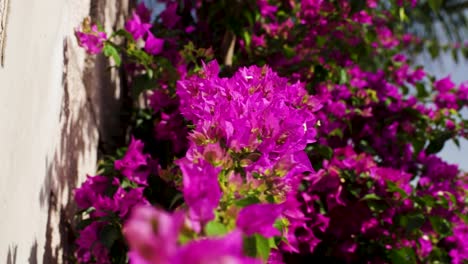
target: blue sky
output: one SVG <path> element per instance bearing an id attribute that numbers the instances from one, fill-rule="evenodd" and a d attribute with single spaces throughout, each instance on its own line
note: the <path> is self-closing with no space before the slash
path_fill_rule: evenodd
<path id="1" fill-rule="evenodd" d="M 422 58 L 417 58 L 417 63 L 423 65 L 426 71 L 434 75 L 438 78 L 443 78 L 450 74 L 453 81 L 457 84 L 468 81 L 468 60 L 463 58 L 462 54 L 459 53 L 460 62 L 456 63 L 452 57 L 450 51 L 442 54 L 440 59 L 433 61 Z M 448 162 L 458 164 L 461 169 L 468 172 L 468 139 L 460 139 L 460 149 L 451 141 L 447 142 L 439 155 Z M 440 23 L 436 23 L 436 28 L 438 37 L 441 42 L 449 43 L 448 39 Z M 463 118 L 468 119 L 468 110 L 466 106 L 462 112 Z M 465 13 L 468 17 L 468 10 L 465 10 Z"/>
<path id="2" fill-rule="evenodd" d="M 441 78 L 450 75 L 455 83 L 459 84 L 468 81 L 468 61 L 463 59 L 457 65 L 453 60 L 450 53 L 447 53 L 442 56 L 440 60 L 432 61 L 420 58 L 418 61 L 428 72 L 435 75 L 436 77 Z M 460 139 L 460 149 L 452 142 L 447 142 L 439 156 L 443 158 L 450 163 L 457 163 L 461 169 L 468 172 L 468 140 L 464 139 Z M 465 107 L 464 111 L 462 111 L 464 118 L 468 118 L 468 109 Z"/>

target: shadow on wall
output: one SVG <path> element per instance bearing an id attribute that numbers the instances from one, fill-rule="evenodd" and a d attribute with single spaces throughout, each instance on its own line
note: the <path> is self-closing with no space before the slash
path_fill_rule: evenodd
<path id="1" fill-rule="evenodd" d="M 96 122 L 92 111 L 92 107 L 87 100 L 75 98 L 71 90 L 74 84 L 70 82 L 70 76 L 68 75 L 70 67 L 70 53 L 68 40 L 64 40 L 64 72 L 62 78 L 63 96 L 59 120 L 61 127 L 60 140 L 53 158 L 46 158 L 45 163 L 47 171 L 46 178 L 41 190 L 39 200 L 41 208 L 48 207 L 48 214 L 46 232 L 46 239 L 42 263 L 69 263 L 69 256 L 73 256 L 71 246 L 74 240 L 73 231 L 73 214 L 76 209 L 72 201 L 72 190 L 76 187 L 78 179 L 78 161 L 85 154 L 93 151 L 93 146 L 88 143 L 93 142 L 92 138 L 96 136 Z M 80 109 L 77 111 L 72 111 L 72 109 Z"/>
<path id="2" fill-rule="evenodd" d="M 17 251 L 18 247 L 17 245 L 11 245 L 13 246 L 9 246 L 7 255 L 6 264 L 16 264 L 17 255 Z"/>
<path id="3" fill-rule="evenodd" d="M 36 240 L 31 248 L 30 253 L 30 255 L 28 259 L 28 263 L 31 264 L 36 264 L 38 263 L 37 256 L 38 245 Z"/>
<path id="4" fill-rule="evenodd" d="M 85 175 L 78 175 L 83 172 L 82 164 L 84 159 L 99 149 L 99 155 L 111 153 L 124 142 L 126 130 L 124 125 L 127 120 L 120 115 L 123 104 L 120 94 L 128 90 L 120 83 L 121 75 L 115 70 L 110 70 L 109 61 L 103 56 L 87 57 L 86 69 L 82 73 L 76 65 L 78 58 L 71 47 L 71 39 L 64 39 L 64 70 L 62 78 L 63 95 L 59 119 L 61 128 L 60 140 L 54 155 L 45 160 L 47 175 L 40 192 L 39 201 L 41 208 L 47 208 L 48 213 L 44 251 L 42 258 L 42 263 L 74 263 L 74 248 L 73 244 L 76 237 L 75 222 L 75 213 L 77 209 L 73 199 L 73 190 L 80 185 L 79 180 Z M 90 13 L 94 21 L 102 23 L 112 23 L 112 27 L 123 24 L 124 16 L 128 14 L 128 0 L 92 0 Z M 30 264 L 37 264 L 37 242 L 31 247 Z M 107 18 L 103 14 L 117 14 L 117 17 Z M 92 170 L 87 172 L 93 174 Z"/>
<path id="5" fill-rule="evenodd" d="M 17 256 L 18 246 L 16 245 L 10 245 L 8 248 L 7 257 L 6 261 L 3 263 L 10 264 L 16 264 L 17 260 Z M 32 247 L 31 246 L 30 254 L 28 259 L 28 263 L 31 264 L 38 264 L 37 255 L 38 246 L 37 241 L 34 241 L 34 243 Z"/>

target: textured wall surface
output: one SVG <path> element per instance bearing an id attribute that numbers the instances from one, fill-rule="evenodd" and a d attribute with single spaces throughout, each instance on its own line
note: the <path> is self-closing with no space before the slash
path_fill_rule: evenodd
<path id="1" fill-rule="evenodd" d="M 82 181 L 87 173 L 94 173 L 99 148 L 112 148 L 112 142 L 123 138 L 118 132 L 120 119 L 110 116 L 111 112 L 118 113 L 121 106 L 119 99 L 122 88 L 119 81 L 119 73 L 108 69 L 109 63 L 104 57 L 88 57 L 78 46 L 73 32 L 85 16 L 89 16 L 105 25 L 107 32 L 118 24 L 122 24 L 122 16 L 128 12 L 128 0 L 9 0 L 9 11 L 6 23 L 4 45 L 4 64 L 0 69 L 0 257 L 0 263 L 31 263 L 69 263 L 73 238 L 73 216 L 72 189 Z"/>

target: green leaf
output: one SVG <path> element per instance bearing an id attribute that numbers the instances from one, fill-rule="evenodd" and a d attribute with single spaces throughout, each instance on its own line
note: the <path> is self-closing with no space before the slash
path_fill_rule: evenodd
<path id="1" fill-rule="evenodd" d="M 82 220 L 76 225 L 76 229 L 78 230 L 82 230 L 83 229 L 89 225 L 93 222 L 95 221 L 95 219 L 89 218 Z"/>
<path id="2" fill-rule="evenodd" d="M 421 99 L 426 98 L 430 95 L 429 94 L 426 90 L 424 84 L 420 83 L 416 83 L 415 85 L 417 92 L 417 98 Z"/>
<path id="3" fill-rule="evenodd" d="M 144 51 L 143 50 L 135 49 L 129 49 L 127 52 L 129 56 L 130 56 L 138 62 L 142 64 L 143 65 L 149 65 L 152 60 L 152 57 Z"/>
<path id="4" fill-rule="evenodd" d="M 139 75 L 141 76 L 137 76 L 133 81 L 132 90 L 132 94 L 134 98 L 137 98 L 143 91 L 154 89 L 156 85 L 156 82 L 147 76 L 145 75 Z"/>
<path id="5" fill-rule="evenodd" d="M 449 132 L 443 132 L 441 133 L 440 133 L 432 140 L 430 142 L 427 148 L 426 147 L 426 152 L 428 155 L 440 152 L 444 146 L 444 145 L 447 140 L 451 138 L 452 134 Z"/>
<path id="6" fill-rule="evenodd" d="M 270 239 L 268 239 L 260 235 L 256 234 L 253 235 L 248 237 L 244 237 L 244 241 L 243 246 L 244 252 L 247 256 L 256 257 L 260 257 L 265 260 L 267 260 L 270 254 L 271 249 L 273 244 L 274 245 L 276 244 L 272 243 L 271 243 Z"/>
<path id="7" fill-rule="evenodd" d="M 316 43 L 318 47 L 323 47 L 325 44 L 327 40 L 325 37 L 321 36 L 317 36 L 316 39 Z"/>
<path id="8" fill-rule="evenodd" d="M 401 85 L 401 89 L 403 94 L 406 95 L 409 93 L 409 88 L 405 85 Z"/>
<path id="9" fill-rule="evenodd" d="M 253 12 L 249 9 L 244 9 L 243 11 L 243 15 L 247 20 L 250 26 L 254 26 L 255 20 L 255 13 Z"/>
<path id="10" fill-rule="evenodd" d="M 440 50 L 438 44 L 435 42 L 433 42 L 429 45 L 428 50 L 432 58 L 433 59 L 437 58 L 439 56 L 440 52 Z"/>
<path id="11" fill-rule="evenodd" d="M 286 230 L 287 230 L 289 224 L 288 220 L 287 220 L 284 218 L 277 218 L 273 226 L 281 232 L 285 231 Z"/>
<path id="12" fill-rule="evenodd" d="M 103 51 L 105 56 L 108 57 L 112 57 L 117 67 L 121 65 L 121 59 L 120 55 L 118 51 L 112 44 L 106 43 L 104 46 Z"/>
<path id="13" fill-rule="evenodd" d="M 364 140 L 360 140 L 359 143 L 359 148 L 368 153 L 374 155 L 376 155 L 376 152 L 375 151 L 369 143 L 368 141 Z"/>
<path id="14" fill-rule="evenodd" d="M 456 212 L 457 216 L 466 224 L 468 225 L 468 215 L 462 213 Z"/>
<path id="15" fill-rule="evenodd" d="M 205 233 L 209 236 L 220 236 L 226 234 L 228 231 L 227 227 L 224 224 L 217 222 L 215 220 L 210 222 L 205 226 Z"/>
<path id="16" fill-rule="evenodd" d="M 331 158 L 333 154 L 333 149 L 327 146 L 323 145 L 314 145 L 313 149 L 311 150 L 313 151 L 319 154 L 320 154 L 320 156 L 326 159 L 331 159 Z"/>
<path id="17" fill-rule="evenodd" d="M 248 30 L 244 30 L 246 31 L 242 31 L 244 32 L 242 33 L 244 41 L 245 41 L 246 47 L 250 47 L 251 43 L 251 35 L 250 35 Z"/>
<path id="18" fill-rule="evenodd" d="M 291 58 L 295 56 L 296 55 L 296 51 L 291 47 L 285 44 L 284 46 L 283 44 L 283 53 L 286 57 L 287 58 Z"/>
<path id="19" fill-rule="evenodd" d="M 408 223 L 406 227 L 406 228 L 408 231 L 412 231 L 418 229 L 419 229 L 423 226 L 426 221 L 426 220 L 425 216 L 421 213 L 418 213 L 414 214 L 408 215 Z"/>
<path id="20" fill-rule="evenodd" d="M 178 202 L 183 200 L 183 194 L 181 193 L 177 193 L 172 199 L 171 204 L 170 202 L 169 208 L 173 208 L 174 204 L 175 206 L 177 202 L 178 204 Z"/>
<path id="21" fill-rule="evenodd" d="M 430 260 L 426 263 L 440 264 L 445 263 L 450 263 L 451 261 L 451 259 L 447 253 L 448 253 L 446 250 L 436 247 L 435 246 L 428 257 L 428 260 Z"/>
<path id="22" fill-rule="evenodd" d="M 318 83 L 323 81 L 327 79 L 328 75 L 328 70 L 322 66 L 320 65 L 316 65 L 313 69 L 314 83 Z M 295 51 L 294 54 L 295 56 Z"/>
<path id="23" fill-rule="evenodd" d="M 434 231 L 436 232 L 443 237 L 445 237 L 451 234 L 451 224 L 445 219 L 441 217 L 437 216 L 432 216 L 429 218 Z"/>
<path id="24" fill-rule="evenodd" d="M 88 208 L 80 210 L 76 213 L 76 215 L 87 214 L 89 214 L 95 210 L 95 208 L 93 207 L 88 207 Z"/>
<path id="25" fill-rule="evenodd" d="M 391 263 L 398 264 L 412 264 L 417 263 L 417 259 L 414 250 L 411 248 L 406 247 L 406 248 L 395 249 L 390 252 L 389 257 L 391 261 Z"/>
<path id="26" fill-rule="evenodd" d="M 449 202 L 445 196 L 441 195 L 439 195 L 437 201 L 436 199 L 436 204 L 441 206 L 446 209 L 450 208 L 449 207 Z"/>
<path id="27" fill-rule="evenodd" d="M 399 13 L 400 21 L 404 22 L 409 20 L 405 12 L 405 11 L 404 7 L 400 7 L 399 9 Z"/>
<path id="28" fill-rule="evenodd" d="M 339 73 L 340 79 L 340 84 L 344 84 L 348 82 L 348 77 L 346 71 L 343 69 L 341 69 Z"/>
<path id="29" fill-rule="evenodd" d="M 128 149 L 127 147 L 122 147 L 118 149 L 117 148 L 116 154 L 116 158 L 119 159 L 123 157 L 126 153 Z"/>
<path id="30" fill-rule="evenodd" d="M 153 69 L 147 67 L 146 69 L 147 73 L 149 79 L 153 79 L 154 75 L 154 73 Z"/>
<path id="31" fill-rule="evenodd" d="M 130 43 L 134 43 L 135 41 L 132 35 L 127 31 L 123 29 L 122 29 L 115 31 L 112 35 L 112 36 L 116 35 L 114 36 L 121 36 L 127 38 L 128 41 L 130 41 Z"/>
<path id="32" fill-rule="evenodd" d="M 341 140 L 343 137 L 343 131 L 339 128 L 337 128 L 335 129 L 329 133 L 329 136 L 336 136 L 340 138 Z"/>
<path id="33" fill-rule="evenodd" d="M 387 181 L 387 191 L 392 192 L 398 192 L 401 196 L 403 199 L 409 196 L 408 195 L 403 189 L 402 189 L 397 186 L 396 183 L 395 183 L 391 181 Z"/>
<path id="34" fill-rule="evenodd" d="M 112 225 L 106 225 L 101 231 L 99 235 L 99 239 L 102 244 L 109 249 L 111 248 L 114 243 L 121 235 L 120 230 L 116 227 Z"/>
<path id="35" fill-rule="evenodd" d="M 127 178 L 123 178 L 121 185 L 121 189 L 122 188 L 124 189 L 129 187 L 133 188 L 137 188 L 139 186 L 134 182 L 132 181 Z"/>
<path id="36" fill-rule="evenodd" d="M 388 209 L 389 207 L 387 203 L 382 200 L 367 200 L 367 204 L 369 208 L 372 212 L 376 212 L 380 213 Z"/>
<path id="37" fill-rule="evenodd" d="M 187 232 L 182 232 L 179 234 L 178 241 L 181 245 L 183 245 L 193 240 L 194 238 L 194 234 Z"/>
<path id="38" fill-rule="evenodd" d="M 256 242 L 256 246 L 257 256 L 261 257 L 262 259 L 267 260 L 270 254 L 270 250 L 271 251 L 269 239 L 257 234 L 254 235 Z"/>
<path id="39" fill-rule="evenodd" d="M 428 0 L 428 3 L 432 10 L 437 13 L 440 9 L 443 3 L 443 0 Z"/>
<path id="40" fill-rule="evenodd" d="M 258 203 L 261 201 L 257 198 L 259 197 L 252 196 L 251 196 L 235 201 L 235 205 L 239 206 L 240 207 L 245 207 L 249 205 Z"/>
<path id="41" fill-rule="evenodd" d="M 350 1 L 350 3 L 351 9 L 350 14 L 353 14 L 362 10 L 365 9 L 366 1 Z"/>
<path id="42" fill-rule="evenodd" d="M 417 203 L 421 205 L 421 207 L 426 208 L 430 208 L 434 207 L 435 203 L 435 200 L 433 196 L 429 195 L 425 195 L 422 197 L 417 197 L 417 196 L 414 198 Z"/>
<path id="43" fill-rule="evenodd" d="M 252 257 L 257 257 L 256 240 L 254 236 L 250 236 L 248 237 L 244 237 L 243 246 L 243 250 L 245 255 Z"/>
<path id="44" fill-rule="evenodd" d="M 448 195 L 451 202 L 452 207 L 453 206 L 456 206 L 457 204 L 457 200 L 454 194 L 450 192 L 446 191 L 448 192 L 444 192 L 444 194 Z"/>
<path id="45" fill-rule="evenodd" d="M 382 198 L 378 196 L 374 193 L 369 193 L 371 194 L 367 194 L 362 198 L 360 199 L 362 200 L 382 200 Z"/>
<path id="46" fill-rule="evenodd" d="M 98 31 L 103 32 L 105 32 L 105 28 L 104 27 L 101 23 L 97 22 L 96 24 Z"/>
<path id="47" fill-rule="evenodd" d="M 422 149 L 423 149 L 425 144 L 425 140 L 420 138 L 421 137 L 414 137 L 412 143 L 413 143 L 414 151 L 417 154 L 419 154 Z"/>
<path id="48" fill-rule="evenodd" d="M 403 215 L 399 217 L 399 222 L 400 226 L 404 227 L 407 233 L 411 233 L 413 231 L 418 229 L 424 224 L 426 220 L 424 215 L 420 213 L 417 213 L 413 214 Z"/>
<path id="49" fill-rule="evenodd" d="M 468 48 L 464 47 L 466 48 L 462 48 L 462 50 L 461 50 L 464 57 L 467 58 L 468 58 Z"/>
<path id="50" fill-rule="evenodd" d="M 459 60 L 458 55 L 458 50 L 454 49 L 452 49 L 451 52 L 452 57 L 456 64 L 458 64 Z"/>

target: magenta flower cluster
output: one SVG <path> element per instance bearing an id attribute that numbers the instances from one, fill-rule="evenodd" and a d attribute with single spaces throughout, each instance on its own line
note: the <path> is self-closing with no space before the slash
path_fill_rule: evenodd
<path id="1" fill-rule="evenodd" d="M 82 30 L 76 32 L 79 43 L 92 55 L 103 51 L 106 56 L 123 61 L 133 98 L 141 107 L 134 112 L 129 128 L 129 146 L 101 162 L 99 176 L 89 177 L 74 193 L 82 218 L 78 227 L 75 256 L 80 263 L 237 263 L 443 263 L 462 264 L 468 260 L 468 206 L 467 201 L 468 175 L 436 155 L 449 139 L 455 142 L 467 136 L 467 121 L 460 113 L 468 104 L 468 83 L 456 85 L 449 76 L 437 80 L 421 67 L 415 67 L 403 53 L 408 54 L 406 48 L 420 47 L 424 41 L 402 31 L 400 16 L 412 8 L 418 8 L 418 1 L 388 1 L 368 0 L 359 5 L 351 1 L 274 0 L 242 1 L 164 1 L 165 9 L 150 23 L 150 11 L 141 3 L 130 16 L 123 29 L 109 36 L 84 22 Z"/>
<path id="2" fill-rule="evenodd" d="M 178 161 L 184 176 L 184 194 L 191 192 L 190 187 L 191 179 L 202 173 L 206 178 L 208 174 L 217 175 L 221 169 L 225 171 L 227 184 L 239 182 L 235 193 L 230 195 L 242 197 L 244 182 L 258 188 L 264 184 L 274 186 L 268 190 L 272 192 L 271 197 L 266 196 L 263 198 L 283 202 L 293 197 L 303 174 L 313 170 L 304 151 L 307 144 L 315 141 L 315 127 L 317 121 L 313 113 L 322 107 L 320 102 L 307 94 L 302 84 L 288 84 L 286 79 L 279 77 L 266 67 L 261 68 L 253 67 L 240 69 L 232 78 L 218 78 L 219 68 L 216 62 L 212 62 L 197 76 L 179 82 L 177 92 L 181 102 L 181 114 L 197 127 L 189 135 L 190 145 L 186 158 Z M 194 189 L 219 190 L 220 187 L 202 186 Z M 199 173 L 192 171 L 197 169 Z M 211 182 L 207 178 L 205 182 Z"/>
<path id="3" fill-rule="evenodd" d="M 76 254 L 79 261 L 85 263 L 90 262 L 94 259 L 99 263 L 110 263 L 108 254 L 109 250 L 103 244 L 99 242 L 99 235 L 106 226 L 110 226 L 117 219 L 127 219 L 135 206 L 149 205 L 143 194 L 144 188 L 147 184 L 147 178 L 151 169 L 151 160 L 149 156 L 142 153 L 142 142 L 138 140 L 133 139 L 124 157 L 120 160 L 115 160 L 115 168 L 125 176 L 121 178 L 100 175 L 94 176 L 88 176 L 86 180 L 79 189 L 78 187 L 74 192 L 76 203 L 80 209 L 87 210 L 89 219 L 94 221 L 87 226 L 80 232 L 80 237 L 76 240 L 77 247 Z M 127 187 L 122 183 L 126 181 L 131 181 L 135 183 L 134 187 Z"/>
<path id="4" fill-rule="evenodd" d="M 101 52 L 104 46 L 103 42 L 104 43 L 107 39 L 107 36 L 105 32 L 103 32 L 99 31 L 97 26 L 93 25 L 92 27 L 82 31 L 76 31 L 76 35 L 79 43 L 88 53 L 93 54 L 97 54 Z"/>
<path id="5" fill-rule="evenodd" d="M 127 223 L 123 231 L 129 242 L 130 249 L 129 256 L 131 263 L 140 264 L 154 263 L 167 264 L 202 263 L 225 263 L 252 264 L 261 262 L 252 258 L 245 257 L 242 250 L 242 234 L 238 231 L 234 231 L 220 238 L 207 238 L 192 241 L 184 245 L 178 244 L 178 238 L 184 226 L 184 214 L 180 212 L 172 214 L 150 207 L 140 207 L 135 210 L 131 219 Z"/>
<path id="6" fill-rule="evenodd" d="M 150 14 L 149 10 L 143 5 L 139 5 L 137 9 L 133 14 L 130 20 L 127 21 L 125 25 L 125 29 L 133 36 L 134 40 L 145 39 L 144 50 L 150 54 L 155 55 L 159 54 L 162 50 L 164 45 L 164 40 L 159 38 L 155 37 L 151 31 Z"/>

